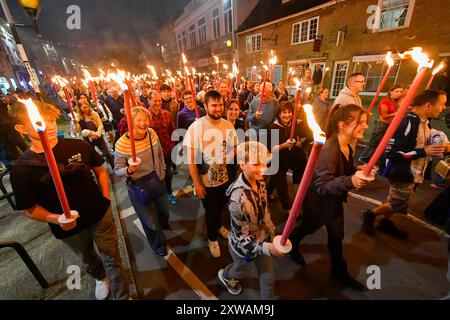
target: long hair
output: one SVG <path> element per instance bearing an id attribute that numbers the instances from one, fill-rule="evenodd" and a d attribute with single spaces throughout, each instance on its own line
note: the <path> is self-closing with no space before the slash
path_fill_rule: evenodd
<path id="1" fill-rule="evenodd" d="M 81 109 L 82 106 L 85 105 L 89 106 L 89 111 L 88 115 L 91 116 L 92 116 L 92 111 L 93 111 L 89 102 L 83 99 L 79 99 L 77 103 L 78 108 L 77 109 L 77 114 L 78 112 L 79 119 L 84 119 L 84 114 Z"/>
<path id="2" fill-rule="evenodd" d="M 394 90 L 399 89 L 399 88 L 404 89 L 404 86 L 400 84 L 395 84 L 397 85 L 392 86 L 388 92 L 387 97 L 390 101 L 394 101 L 391 96 L 391 94 Z"/>
<path id="3" fill-rule="evenodd" d="M 356 120 L 359 122 L 361 116 L 365 114 L 368 115 L 368 113 L 365 109 L 358 105 L 352 104 L 347 104 L 345 105 L 337 105 L 331 109 L 328 115 L 328 119 L 326 127 L 326 131 L 327 139 L 337 135 L 339 132 L 339 122 L 343 121 L 347 125 L 351 123 Z"/>

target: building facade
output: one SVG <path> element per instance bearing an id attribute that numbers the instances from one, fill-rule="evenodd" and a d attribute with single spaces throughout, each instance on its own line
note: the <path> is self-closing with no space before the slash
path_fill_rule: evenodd
<path id="1" fill-rule="evenodd" d="M 219 57 L 221 63 L 231 64 L 237 53 L 237 48 L 233 36 L 239 22 L 244 21 L 247 15 L 255 6 L 259 2 L 256 0 L 192 0 L 184 9 L 184 13 L 175 20 L 173 27 L 178 55 L 179 62 L 181 53 L 186 53 L 190 63 L 201 72 L 210 72 L 216 69 L 216 65 L 212 55 Z"/>
<path id="2" fill-rule="evenodd" d="M 4 93 L 18 89 L 30 89 L 31 87 L 29 83 L 29 77 L 19 53 L 10 29 L 4 20 L 0 19 L 0 42 L 1 40 L 0 49 L 0 90 Z"/>
<path id="3" fill-rule="evenodd" d="M 349 75 L 354 72 L 360 72 L 366 75 L 367 81 L 364 96 L 373 96 L 387 68 L 384 60 L 386 51 L 402 52 L 410 48 L 419 46 L 437 62 L 450 54 L 450 25 L 445 22 L 450 14 L 449 2 L 445 0 L 342 0 L 338 1 L 262 0 L 240 27 L 237 33 L 239 44 L 239 60 L 241 72 L 249 78 L 253 78 L 260 73 L 261 60 L 267 64 L 271 49 L 276 54 L 279 63 L 275 67 L 275 81 L 288 79 L 287 74 L 291 67 L 299 75 L 308 67 L 313 71 L 321 69 L 325 88 L 330 88 L 331 98 L 335 97 L 344 86 Z M 400 60 L 396 55 L 396 65 L 385 87 L 385 92 L 393 83 L 409 84 L 417 71 L 417 64 L 410 60 Z M 253 16 L 262 17 L 269 4 L 274 6 L 272 12 L 278 11 L 278 17 L 270 16 L 265 19 L 257 21 Z M 295 12 L 296 7 L 301 9 Z"/>

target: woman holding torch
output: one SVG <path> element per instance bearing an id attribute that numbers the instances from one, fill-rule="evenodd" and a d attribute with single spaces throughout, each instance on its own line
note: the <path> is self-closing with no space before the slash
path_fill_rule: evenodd
<path id="1" fill-rule="evenodd" d="M 136 153 L 137 157 L 142 160 L 137 164 L 129 163 L 131 157 L 131 142 L 128 134 L 124 134 L 117 142 L 115 146 L 115 173 L 117 176 L 126 177 L 129 197 L 134 209 L 142 224 L 143 229 L 151 247 L 156 254 L 163 256 L 167 255 L 166 246 L 166 240 L 162 230 L 168 227 L 169 211 L 169 203 L 167 199 L 166 188 L 164 182 L 165 174 L 165 170 L 171 170 L 165 166 L 163 150 L 156 132 L 150 128 L 151 116 L 148 110 L 138 106 L 131 109 L 131 117 L 133 128 L 128 128 L 134 132 Z"/>
<path id="2" fill-rule="evenodd" d="M 340 106 L 333 109 L 330 114 L 327 126 L 327 140 L 315 168 L 314 178 L 304 201 L 301 224 L 294 229 L 289 238 L 291 240 L 293 249 L 290 253 L 291 258 L 299 264 L 304 266 L 305 260 L 298 250 L 298 246 L 304 237 L 317 231 L 321 226 L 326 226 L 328 233 L 328 249 L 331 257 L 332 269 L 332 275 L 344 284 L 356 290 L 363 290 L 364 286 L 348 274 L 347 265 L 343 255 L 342 241 L 344 237 L 344 212 L 343 203 L 346 202 L 348 192 L 354 188 L 358 189 L 366 185 L 369 181 L 358 178 L 355 174 L 356 170 L 353 164 L 353 152 L 350 145 L 354 139 L 362 139 L 367 126 L 368 113 L 360 106 L 351 104 Z"/>

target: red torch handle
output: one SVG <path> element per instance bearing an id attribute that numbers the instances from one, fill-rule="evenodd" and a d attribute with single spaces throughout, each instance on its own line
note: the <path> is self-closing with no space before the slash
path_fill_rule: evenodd
<path id="1" fill-rule="evenodd" d="M 408 109 L 417 93 L 429 70 L 429 68 L 424 67 L 417 73 L 405 97 L 402 101 L 399 108 L 396 113 L 384 136 L 378 145 L 368 164 L 363 171 L 364 176 L 370 176 L 371 171 L 380 158 L 384 152 L 387 145 L 390 139 L 392 138 L 401 122 L 408 110 Z"/>
<path id="2" fill-rule="evenodd" d="M 188 80 L 193 97 L 195 105 L 196 120 L 200 118 L 200 114 L 198 108 L 198 106 L 196 100 L 196 90 L 195 92 L 191 77 L 190 76 L 186 74 L 186 75 L 188 78 Z"/>
<path id="3" fill-rule="evenodd" d="M 425 88 L 425 90 L 426 90 L 430 89 L 433 81 L 435 77 L 434 73 L 430 78 Z"/>
<path id="4" fill-rule="evenodd" d="M 136 151 L 134 136 L 134 132 L 132 120 L 131 115 L 131 104 L 130 106 L 131 95 L 130 90 L 127 89 L 123 91 L 126 119 L 127 120 L 128 132 L 130 139 L 130 145 L 131 149 L 132 159 L 133 162 L 137 162 Z"/>
<path id="5" fill-rule="evenodd" d="M 297 119 L 297 115 L 299 103 L 300 97 L 300 90 L 298 87 L 297 92 L 295 98 L 293 115 L 292 118 L 292 122 L 290 134 L 290 140 L 293 140 L 294 138 L 295 130 Z"/>
<path id="6" fill-rule="evenodd" d="M 69 204 L 67 198 L 58 168 L 57 163 L 52 150 L 49 143 L 48 138 L 46 131 L 38 131 L 38 133 L 44 152 L 45 157 L 48 165 L 51 176 L 55 186 L 62 209 L 66 218 L 69 219 L 71 218 L 71 214 Z"/>
<path id="7" fill-rule="evenodd" d="M 97 91 L 96 90 L 94 83 L 91 81 L 89 81 L 89 85 L 93 99 L 96 107 L 97 107 L 98 103 Z"/>
<path id="8" fill-rule="evenodd" d="M 72 104 L 72 101 L 68 90 L 65 86 L 63 89 L 63 90 L 65 94 L 66 100 L 67 103 L 73 120 L 71 121 L 76 121 L 76 120 Z"/>
<path id="9" fill-rule="evenodd" d="M 374 97 L 368 109 L 369 114 L 370 113 L 376 102 L 389 76 L 393 69 L 393 67 L 389 67 L 386 72 L 382 80 Z"/>
<path id="10" fill-rule="evenodd" d="M 265 74 L 263 81 L 263 86 L 262 90 L 260 94 L 260 102 L 258 110 L 258 113 L 261 113 L 262 109 L 263 102 L 263 98 L 265 91 L 266 84 L 266 80 L 268 75 L 268 71 L 266 71 Z"/>
<path id="11" fill-rule="evenodd" d="M 284 246 L 289 236 L 292 231 L 295 221 L 299 213 L 310 184 L 312 180 L 314 172 L 314 169 L 317 163 L 323 145 L 318 143 L 314 143 L 312 150 L 305 169 L 302 179 L 295 198 L 293 205 L 290 211 L 288 219 L 282 234 L 280 244 Z"/>

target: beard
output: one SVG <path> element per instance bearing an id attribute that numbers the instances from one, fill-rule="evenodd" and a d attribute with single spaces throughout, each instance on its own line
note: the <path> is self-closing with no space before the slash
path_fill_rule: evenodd
<path id="1" fill-rule="evenodd" d="M 217 116 L 213 114 L 209 113 L 208 112 L 208 117 L 209 115 L 212 119 L 217 120 L 221 119 L 223 117 L 221 115 Z"/>

